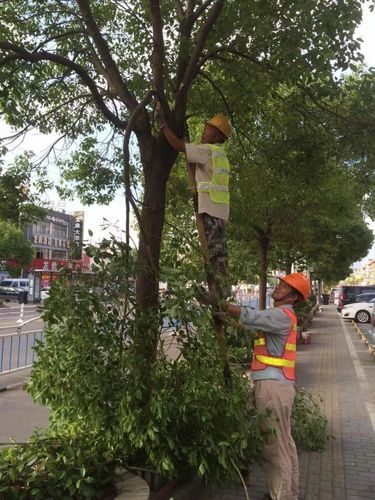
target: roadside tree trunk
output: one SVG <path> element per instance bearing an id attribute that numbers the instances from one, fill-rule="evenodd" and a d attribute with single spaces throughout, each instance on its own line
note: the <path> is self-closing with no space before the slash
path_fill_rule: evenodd
<path id="1" fill-rule="evenodd" d="M 159 268 L 160 254 L 165 215 L 166 188 L 169 176 L 177 154 L 172 150 L 162 137 L 157 139 L 150 134 L 137 133 L 144 175 L 144 192 L 142 208 L 140 212 L 139 229 L 139 241 L 136 284 L 136 291 L 137 313 L 143 326 L 137 330 L 142 338 L 138 339 L 139 348 L 143 351 L 144 359 L 151 364 L 155 361 L 156 356 L 158 324 L 153 323 L 145 325 L 143 321 L 148 321 L 144 314 L 155 310 L 158 305 L 159 279 Z M 148 336 L 147 342 L 145 336 Z"/>
<path id="2" fill-rule="evenodd" d="M 270 236 L 269 231 L 266 232 L 257 227 L 257 236 L 259 252 L 259 309 L 263 311 L 266 307 L 267 281 L 268 258 L 268 254 L 270 242 Z"/>

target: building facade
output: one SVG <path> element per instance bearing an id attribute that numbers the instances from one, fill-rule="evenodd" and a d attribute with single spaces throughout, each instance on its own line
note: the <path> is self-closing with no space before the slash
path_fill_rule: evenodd
<path id="1" fill-rule="evenodd" d="M 36 222 L 25 227 L 25 236 L 33 245 L 35 249 L 35 255 L 36 259 L 40 259 L 53 260 L 57 259 L 66 261 L 70 259 L 74 240 L 75 216 L 66 213 L 51 210 L 45 220 Z M 82 243 L 82 236 L 79 242 Z"/>

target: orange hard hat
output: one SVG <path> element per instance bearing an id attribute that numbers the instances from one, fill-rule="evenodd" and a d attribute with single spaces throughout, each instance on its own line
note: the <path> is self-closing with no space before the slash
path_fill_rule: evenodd
<path id="1" fill-rule="evenodd" d="M 231 134 L 232 130 L 232 126 L 229 120 L 226 116 L 222 115 L 216 115 L 213 117 L 208 121 L 206 123 L 216 128 L 228 139 Z"/>
<path id="2" fill-rule="evenodd" d="M 307 299 L 310 293 L 310 282 L 303 273 L 296 273 L 292 273 L 283 277 L 278 278 L 283 281 L 295 289 L 303 296 L 304 300 L 308 300 Z"/>

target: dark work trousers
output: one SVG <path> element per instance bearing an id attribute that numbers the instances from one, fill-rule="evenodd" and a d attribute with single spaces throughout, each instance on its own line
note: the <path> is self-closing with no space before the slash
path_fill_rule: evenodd
<path id="1" fill-rule="evenodd" d="M 204 230 L 206 239 L 209 263 L 210 267 L 209 271 L 213 278 L 215 286 L 216 293 L 220 299 L 224 299 L 230 296 L 231 291 L 228 282 L 228 251 L 227 247 L 226 222 L 222 219 L 204 213 L 203 215 Z"/>

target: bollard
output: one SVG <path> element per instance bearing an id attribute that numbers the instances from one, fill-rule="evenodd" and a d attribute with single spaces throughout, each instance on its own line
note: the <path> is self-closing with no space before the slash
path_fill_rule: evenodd
<path id="1" fill-rule="evenodd" d="M 23 323 L 24 311 L 24 303 L 21 304 L 20 316 L 18 320 L 16 322 L 17 324 L 21 324 Z"/>

